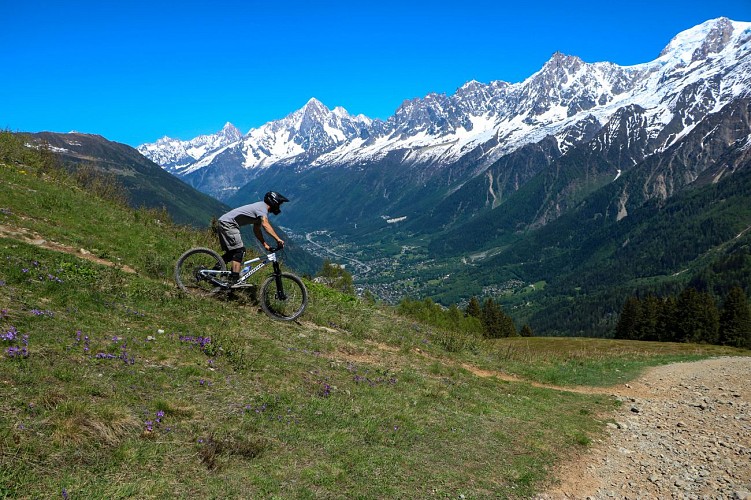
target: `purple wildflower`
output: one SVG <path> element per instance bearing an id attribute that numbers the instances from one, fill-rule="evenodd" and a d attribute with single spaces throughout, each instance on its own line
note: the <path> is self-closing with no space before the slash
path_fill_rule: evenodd
<path id="1" fill-rule="evenodd" d="M 6 340 L 10 341 L 14 340 L 17 336 L 18 332 L 16 328 L 17 327 L 11 326 L 9 330 L 5 333 L 1 335 L 0 336 L 0 340 Z"/>
<path id="2" fill-rule="evenodd" d="M 54 312 L 49 310 L 32 309 L 30 312 L 32 315 L 39 316 L 43 316 L 54 317 Z"/>
<path id="3" fill-rule="evenodd" d="M 203 349 L 205 349 L 207 345 L 211 343 L 211 337 L 202 337 L 184 336 L 182 335 L 178 337 L 180 341 L 200 346 Z"/>

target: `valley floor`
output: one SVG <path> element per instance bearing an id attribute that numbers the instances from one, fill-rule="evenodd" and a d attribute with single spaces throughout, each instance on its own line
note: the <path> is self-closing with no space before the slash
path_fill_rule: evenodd
<path id="1" fill-rule="evenodd" d="M 675 364 L 653 368 L 636 381 L 612 390 L 622 402 L 621 410 L 614 416 L 615 422 L 608 424 L 610 436 L 563 466 L 556 475 L 562 480 L 537 499 L 582 498 L 706 498 L 751 499 L 751 387 L 747 384 L 751 373 L 751 357 L 733 358 L 718 358 L 696 362 Z"/>

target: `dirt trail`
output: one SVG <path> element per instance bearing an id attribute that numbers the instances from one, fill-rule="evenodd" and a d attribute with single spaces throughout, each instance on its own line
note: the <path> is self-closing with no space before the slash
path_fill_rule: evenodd
<path id="1" fill-rule="evenodd" d="M 680 363 L 653 368 L 635 381 L 612 391 L 624 404 L 614 417 L 615 423 L 608 424 L 608 437 L 562 465 L 555 475 L 561 481 L 536 498 L 543 499 L 599 499 L 676 498 L 751 499 L 751 357 L 730 358 L 726 357 L 688 363 Z"/>
<path id="2" fill-rule="evenodd" d="M 12 227 L 4 225 L 0 225 L 0 237 L 15 239 L 20 241 L 47 249 L 70 254 L 86 260 L 110 267 L 116 267 L 128 273 L 137 273 L 134 269 L 126 265 L 117 264 L 107 260 L 99 258 L 88 251 L 84 249 L 79 249 L 53 241 L 47 240 L 37 233 L 28 229 L 20 227 Z"/>

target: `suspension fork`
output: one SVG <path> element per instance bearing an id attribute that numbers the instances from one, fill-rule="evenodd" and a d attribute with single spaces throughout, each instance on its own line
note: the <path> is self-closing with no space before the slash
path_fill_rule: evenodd
<path id="1" fill-rule="evenodd" d="M 286 296 L 284 292 L 283 285 L 282 275 L 280 266 L 279 262 L 275 261 L 274 260 L 273 265 L 274 274 L 276 285 L 276 299 L 281 300 L 286 300 Z"/>

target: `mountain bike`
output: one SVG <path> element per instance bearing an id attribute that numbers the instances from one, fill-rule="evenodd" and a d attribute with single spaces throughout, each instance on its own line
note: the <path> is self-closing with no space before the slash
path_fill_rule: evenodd
<path id="1" fill-rule="evenodd" d="M 281 266 L 276 254 L 281 248 L 272 249 L 269 254 L 244 261 L 240 275 L 236 283 L 229 283 L 230 272 L 217 252 L 208 248 L 197 247 L 187 251 L 179 257 L 175 266 L 175 279 L 179 288 L 184 292 L 205 296 L 211 296 L 223 291 L 230 291 L 255 286 L 247 280 L 271 262 L 274 272 L 261 284 L 259 301 L 262 309 L 268 316 L 276 320 L 291 321 L 299 317 L 306 309 L 308 298 L 307 289 L 299 277 L 291 273 L 281 271 Z M 250 267 L 257 262 L 255 267 Z"/>

